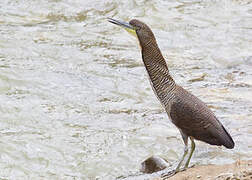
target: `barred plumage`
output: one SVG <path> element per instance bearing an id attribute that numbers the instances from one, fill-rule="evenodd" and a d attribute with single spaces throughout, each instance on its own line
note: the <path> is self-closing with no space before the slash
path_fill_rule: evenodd
<path id="1" fill-rule="evenodd" d="M 184 168 L 187 168 L 195 148 L 194 139 L 200 140 L 210 144 L 220 146 L 222 145 L 231 150 L 234 146 L 234 141 L 227 131 L 209 108 L 199 99 L 175 83 L 169 72 L 167 65 L 156 42 L 154 35 L 149 27 L 142 22 L 134 19 L 128 23 L 130 24 L 119 21 L 113 19 L 109 19 L 110 22 L 135 30 L 142 50 L 142 58 L 149 77 L 152 88 L 161 103 L 164 107 L 173 124 L 178 128 L 184 141 L 185 147 L 184 153 L 176 169 L 177 173 L 188 151 L 188 136 L 191 140 L 191 151 Z"/>

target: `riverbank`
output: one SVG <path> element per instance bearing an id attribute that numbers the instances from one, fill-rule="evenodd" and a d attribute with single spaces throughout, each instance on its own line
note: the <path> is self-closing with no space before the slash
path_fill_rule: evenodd
<path id="1" fill-rule="evenodd" d="M 230 180 L 237 180 L 235 179 L 244 180 L 248 180 L 252 179 L 252 160 L 248 161 L 238 161 L 232 164 L 220 165 L 205 165 L 197 166 L 190 168 L 185 171 L 179 173 L 169 178 L 169 180 L 197 180 L 195 179 L 202 180 Z"/>

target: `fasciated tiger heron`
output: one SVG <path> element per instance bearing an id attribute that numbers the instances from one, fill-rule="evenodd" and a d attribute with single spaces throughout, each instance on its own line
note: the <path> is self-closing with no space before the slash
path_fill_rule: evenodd
<path id="1" fill-rule="evenodd" d="M 166 62 L 159 48 L 152 30 L 144 23 L 138 20 L 134 19 L 128 23 L 110 18 L 107 20 L 112 23 L 123 27 L 132 32 L 136 33 L 138 39 L 141 47 L 142 59 L 148 74 L 151 86 L 157 97 L 166 111 L 170 119 L 180 132 L 185 145 L 184 153 L 177 166 L 175 172 L 179 171 L 182 163 L 188 152 L 188 137 L 191 141 L 191 149 L 187 160 L 184 167 L 187 168 L 195 148 L 194 139 L 202 141 L 212 145 L 222 146 L 222 145 L 229 149 L 234 148 L 234 141 L 222 124 L 211 110 L 207 106 L 207 105 L 198 98 L 175 83 L 169 72 Z"/>

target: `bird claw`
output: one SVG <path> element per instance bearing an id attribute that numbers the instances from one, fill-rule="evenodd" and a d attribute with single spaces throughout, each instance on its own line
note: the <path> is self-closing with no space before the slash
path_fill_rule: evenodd
<path id="1" fill-rule="evenodd" d="M 194 164 L 190 166 L 184 166 L 186 167 L 182 168 L 182 171 L 186 170 L 186 169 L 195 167 L 195 164 Z"/>
<path id="2" fill-rule="evenodd" d="M 177 173 L 175 170 L 173 170 L 169 172 L 165 174 L 164 174 L 161 176 L 163 180 L 165 180 L 173 176 Z"/>
<path id="3" fill-rule="evenodd" d="M 175 169 L 176 173 L 184 171 L 190 168 L 192 168 L 196 165 L 194 164 L 188 167 L 184 167 L 180 169 L 176 170 Z"/>

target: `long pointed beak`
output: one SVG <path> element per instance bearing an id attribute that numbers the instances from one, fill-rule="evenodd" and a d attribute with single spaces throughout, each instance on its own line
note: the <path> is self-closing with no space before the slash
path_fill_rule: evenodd
<path id="1" fill-rule="evenodd" d="M 110 18 L 108 18 L 108 21 L 112 23 L 123 27 L 127 29 L 135 30 L 135 28 L 129 24 L 129 23 L 117 20 Z"/>

